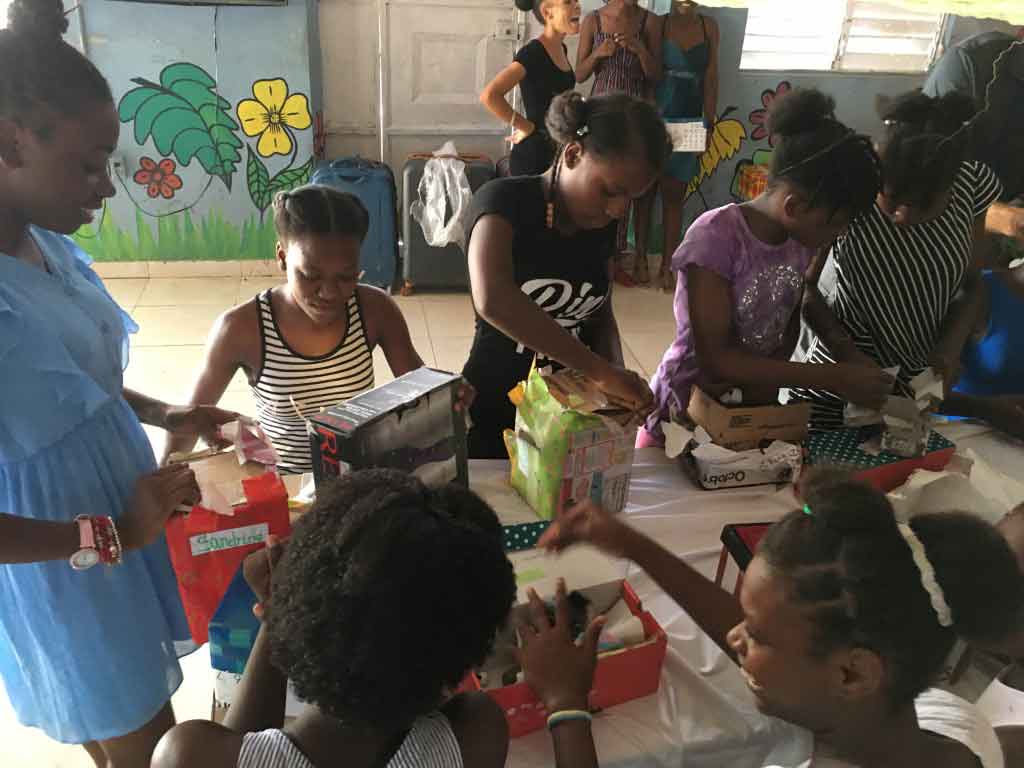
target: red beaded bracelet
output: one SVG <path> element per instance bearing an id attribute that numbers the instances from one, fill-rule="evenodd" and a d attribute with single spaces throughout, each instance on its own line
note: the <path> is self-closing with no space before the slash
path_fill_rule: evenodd
<path id="1" fill-rule="evenodd" d="M 108 516 L 92 516 L 90 520 L 93 530 L 96 547 L 101 563 L 110 566 L 117 565 L 122 562 L 122 551 L 119 536 L 112 518 Z"/>

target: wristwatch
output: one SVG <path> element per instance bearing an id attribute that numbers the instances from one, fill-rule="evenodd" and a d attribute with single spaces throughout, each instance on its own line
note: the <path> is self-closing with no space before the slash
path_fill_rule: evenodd
<path id="1" fill-rule="evenodd" d="M 89 516 L 81 515 L 74 519 L 79 528 L 80 548 L 68 559 L 72 568 L 79 571 L 86 570 L 94 566 L 100 562 L 100 555 L 96 545 L 92 522 Z"/>

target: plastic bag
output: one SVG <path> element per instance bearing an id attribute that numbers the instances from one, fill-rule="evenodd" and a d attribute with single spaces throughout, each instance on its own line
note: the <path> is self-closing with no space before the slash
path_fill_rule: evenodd
<path id="1" fill-rule="evenodd" d="M 427 162 L 418 187 L 418 200 L 412 203 L 410 210 L 412 216 L 421 226 L 426 242 L 432 247 L 442 247 L 453 243 L 463 250 L 466 236 L 463 221 L 467 214 L 472 197 L 472 191 L 465 171 L 466 165 L 458 156 L 454 143 L 448 140 Z"/>

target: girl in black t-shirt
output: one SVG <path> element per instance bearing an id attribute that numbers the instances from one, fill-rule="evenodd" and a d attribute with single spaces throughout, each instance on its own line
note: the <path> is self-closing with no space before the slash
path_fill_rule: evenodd
<path id="1" fill-rule="evenodd" d="M 511 127 L 511 146 L 510 169 L 513 176 L 541 174 L 551 168 L 556 148 L 544 126 L 545 116 L 552 101 L 558 95 L 574 88 L 576 82 L 564 42 L 565 37 L 579 33 L 581 12 L 578 0 L 514 0 L 520 10 L 531 11 L 544 28 L 542 33 L 519 50 L 513 61 L 486 86 L 480 97 L 481 103 L 498 118 Z M 514 110 L 506 98 L 518 84 L 522 97 L 525 117 Z"/>
<path id="2" fill-rule="evenodd" d="M 546 126 L 559 148 L 553 167 L 543 175 L 494 180 L 477 191 L 469 215 L 468 255 L 472 294 L 477 314 L 475 339 L 463 373 L 478 395 L 471 410 L 470 455 L 475 458 L 505 458 L 503 431 L 514 426 L 515 411 L 506 394 L 527 377 L 535 354 L 543 366 L 552 362 L 582 371 L 608 392 L 640 410 L 652 406 L 651 390 L 639 375 L 623 368 L 621 345 L 611 303 L 610 271 L 614 262 L 616 221 L 626 214 L 631 201 L 649 191 L 671 153 L 671 140 L 654 106 L 623 93 L 585 99 L 573 91 L 557 96 L 548 112 Z"/>

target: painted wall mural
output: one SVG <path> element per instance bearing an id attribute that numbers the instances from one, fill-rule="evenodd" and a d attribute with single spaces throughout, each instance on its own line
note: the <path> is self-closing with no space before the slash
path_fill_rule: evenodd
<path id="1" fill-rule="evenodd" d="M 313 121 L 306 93 L 293 93 L 283 77 L 257 79 L 233 107 L 210 72 L 191 62 L 175 62 L 164 67 L 154 81 L 140 76 L 131 79 L 133 86 L 117 103 L 120 121 L 130 127 L 131 140 L 144 152 L 135 168 L 114 173 L 119 195 L 127 195 L 135 209 L 135 227 L 123 228 L 105 207 L 98 223 L 79 230 L 74 239 L 98 261 L 143 261 L 269 259 L 276 239 L 267 211 L 275 194 L 309 182 L 315 159 L 310 141 L 300 141 L 299 134 L 311 129 Z M 253 211 L 240 221 L 232 221 L 214 204 L 201 216 L 194 216 L 194 209 L 216 183 L 231 197 L 235 194 L 236 175 L 244 168 L 245 186 Z M 199 167 L 201 174 L 190 173 L 188 182 L 182 171 Z"/>
<path id="2" fill-rule="evenodd" d="M 766 166 L 770 165 L 775 143 L 775 137 L 768 131 L 768 112 L 775 99 L 783 95 L 792 89 L 791 83 L 787 81 L 780 81 L 774 89 L 767 88 L 762 91 L 760 99 L 761 106 L 754 109 L 749 113 L 748 118 L 751 127 L 750 138 L 757 143 L 767 139 L 768 148 L 760 147 L 754 150 L 750 157 L 739 160 L 735 167 L 729 193 L 737 201 L 745 199 L 740 190 L 740 183 L 744 168 L 751 165 L 759 165 Z"/>

